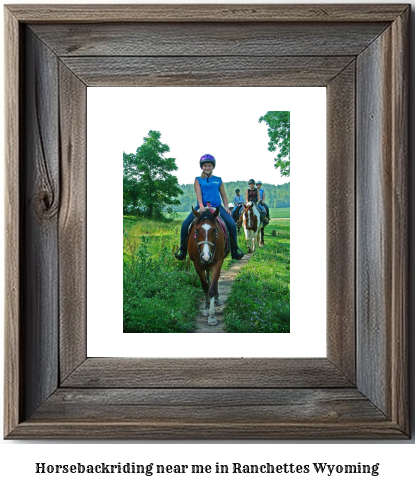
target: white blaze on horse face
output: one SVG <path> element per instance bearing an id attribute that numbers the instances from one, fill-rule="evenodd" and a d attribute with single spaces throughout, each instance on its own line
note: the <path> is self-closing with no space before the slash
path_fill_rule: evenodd
<path id="1" fill-rule="evenodd" d="M 203 247 L 203 250 L 202 259 L 206 261 L 209 261 L 210 257 L 210 253 L 209 246 L 206 242 Z M 203 224 L 202 227 L 205 231 L 205 239 L 203 240 L 207 241 L 208 239 L 208 232 L 210 228 L 211 228 L 209 224 Z"/>

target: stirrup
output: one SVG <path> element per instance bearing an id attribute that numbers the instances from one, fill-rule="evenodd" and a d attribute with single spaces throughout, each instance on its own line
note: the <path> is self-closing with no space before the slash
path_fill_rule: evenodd
<path id="1" fill-rule="evenodd" d="M 184 250 L 181 248 L 179 248 L 174 255 L 179 261 L 182 261 L 186 259 L 187 251 L 188 250 Z"/>
<path id="2" fill-rule="evenodd" d="M 244 256 L 244 254 L 242 250 L 238 247 L 234 248 L 236 249 L 231 249 L 231 253 L 232 259 L 239 260 L 243 258 Z"/>

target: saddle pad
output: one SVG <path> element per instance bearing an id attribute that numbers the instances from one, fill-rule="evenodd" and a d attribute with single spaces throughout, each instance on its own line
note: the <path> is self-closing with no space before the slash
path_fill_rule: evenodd
<path id="1" fill-rule="evenodd" d="M 230 247 L 229 246 L 230 244 L 229 239 L 229 235 L 227 227 L 223 219 L 219 216 L 218 215 L 217 220 L 224 234 L 225 238 L 225 252 L 229 251 Z"/>

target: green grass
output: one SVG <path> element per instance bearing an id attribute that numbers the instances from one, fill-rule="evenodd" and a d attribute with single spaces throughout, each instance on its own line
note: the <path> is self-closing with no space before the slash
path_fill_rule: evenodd
<path id="1" fill-rule="evenodd" d="M 198 312 L 197 305 L 203 294 L 199 279 L 189 258 L 182 262 L 177 261 L 174 257 L 180 238 L 181 221 L 189 213 L 183 212 L 179 220 L 154 221 L 125 215 L 123 220 L 124 234 L 124 332 L 166 332 L 181 333 L 190 332 L 194 329 L 195 319 Z M 289 292 L 290 276 L 289 236 L 290 220 L 274 220 L 266 227 L 265 240 L 265 247 L 256 251 L 250 261 L 242 270 L 234 284 L 225 309 L 225 320 L 228 332 L 289 332 L 290 298 Z M 246 247 L 242 231 L 238 237 L 239 246 L 245 251 Z M 225 260 L 222 268 L 226 269 L 232 264 L 230 257 Z M 276 230 L 277 236 L 272 236 L 272 230 Z M 288 211 L 289 217 L 289 209 L 271 209 Z"/>
<path id="2" fill-rule="evenodd" d="M 270 208 L 270 217 L 273 218 L 290 218 L 290 208 Z"/>
<path id="3" fill-rule="evenodd" d="M 130 333 L 153 332 L 169 332 L 180 333 L 191 332 L 195 326 L 195 318 L 198 312 L 198 300 L 204 296 L 199 279 L 189 258 L 182 262 L 177 261 L 174 257 L 174 253 L 177 249 L 180 239 L 181 221 L 154 221 L 132 217 L 124 217 L 124 267 L 123 292 L 124 332 Z M 223 270 L 230 265 L 231 259 L 226 259 L 223 266 Z"/>
<path id="4" fill-rule="evenodd" d="M 175 212 L 174 220 L 179 221 L 184 221 L 185 219 L 189 214 L 190 212 L 190 208 L 189 211 L 185 211 Z"/>
<path id="5" fill-rule="evenodd" d="M 185 262 L 179 262 L 173 256 L 179 242 L 180 223 L 172 221 L 156 221 L 123 216 L 124 238 L 123 320 L 124 332 L 130 333 L 153 332 L 171 332 L 178 333 L 191 331 L 194 327 L 195 317 L 197 313 L 196 303 L 199 292 L 198 278 L 195 272 L 187 266 Z"/>
<path id="6" fill-rule="evenodd" d="M 278 222 L 272 222 L 265 228 L 265 246 L 256 250 L 249 262 L 244 266 L 233 284 L 224 312 L 224 318 L 227 332 L 250 333 L 262 333 L 273 332 L 288 333 L 290 329 L 290 220 L 283 220 Z M 271 236 L 274 229 L 277 235 Z M 244 238 L 240 237 L 241 243 Z"/>

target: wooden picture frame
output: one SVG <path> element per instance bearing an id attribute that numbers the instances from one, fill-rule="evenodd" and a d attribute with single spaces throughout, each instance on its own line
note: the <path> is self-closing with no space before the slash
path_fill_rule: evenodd
<path id="1" fill-rule="evenodd" d="M 255 5 L 6 5 L 6 241 L 6 299 L 5 438 L 10 439 L 297 439 L 405 439 L 409 437 L 407 322 L 408 304 L 407 154 L 408 146 L 408 39 L 409 5 Z M 86 235 L 85 210 L 86 126 L 86 86 L 327 86 L 327 358 L 315 359 L 166 359 L 86 358 Z"/>

